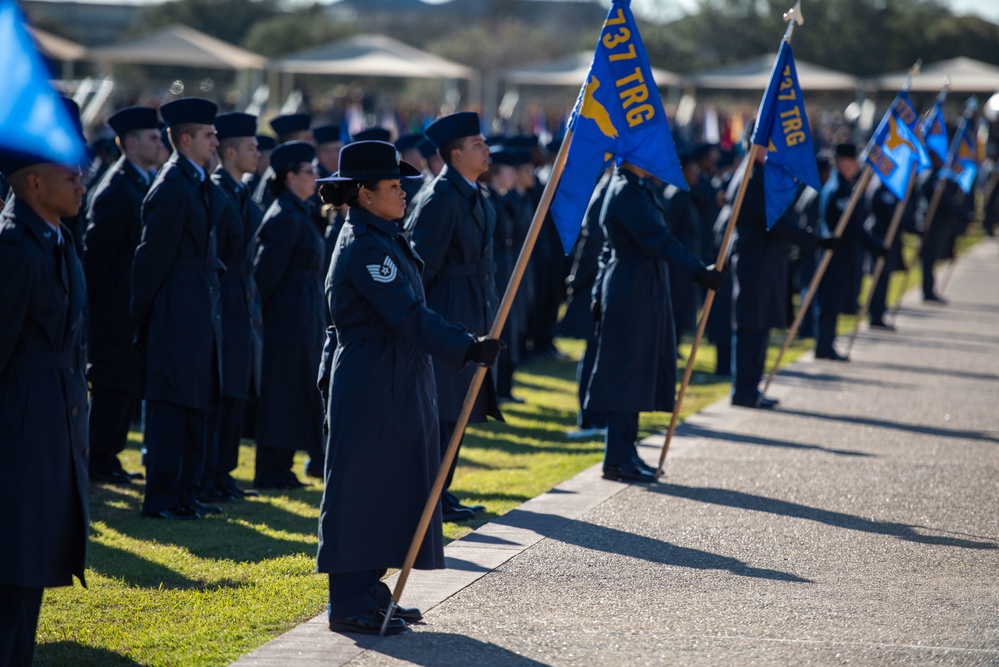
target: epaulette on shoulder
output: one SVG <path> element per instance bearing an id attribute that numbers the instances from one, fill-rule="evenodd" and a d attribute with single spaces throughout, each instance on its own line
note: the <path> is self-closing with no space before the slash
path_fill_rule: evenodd
<path id="1" fill-rule="evenodd" d="M 445 178 L 438 178 L 434 184 L 433 191 L 437 193 L 442 193 L 449 189 L 452 185 L 449 179 Z"/>
<path id="2" fill-rule="evenodd" d="M 9 244 L 18 244 L 23 235 L 24 224 L 17 224 L 16 220 L 9 217 L 0 217 L 0 243 Z"/>

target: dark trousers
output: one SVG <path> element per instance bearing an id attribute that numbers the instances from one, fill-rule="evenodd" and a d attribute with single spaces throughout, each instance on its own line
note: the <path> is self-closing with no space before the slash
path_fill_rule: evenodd
<path id="1" fill-rule="evenodd" d="M 450 466 L 445 482 L 441 500 L 444 508 L 460 506 L 460 500 L 449 491 L 460 454 L 460 442 L 459 447 Z M 439 422 L 440 446 L 442 461 L 445 455 L 456 426 L 456 422 L 440 419 Z"/>
<path id="2" fill-rule="evenodd" d="M 610 412 L 604 414 L 607 426 L 607 432 L 605 440 L 605 451 L 604 468 L 612 466 L 620 466 L 630 461 L 638 456 L 637 452 L 636 443 L 638 432 L 639 412 Z"/>
<path id="3" fill-rule="evenodd" d="M 386 570 L 367 570 L 357 572 L 329 574 L 329 599 L 328 614 L 329 620 L 343 619 L 379 609 L 387 608 L 392 595 L 387 585 L 380 581 Z"/>
<path id="4" fill-rule="evenodd" d="M 0 584 L 0 665 L 7 667 L 30 667 L 33 657 L 38 619 L 43 595 L 43 589 L 7 584 Z"/>
<path id="5" fill-rule="evenodd" d="M 146 448 L 146 491 L 143 506 L 143 513 L 152 514 L 193 504 L 196 500 L 194 493 L 202 473 L 205 455 L 206 411 L 162 401 L 147 401 L 145 442 Z"/>
<path id="6" fill-rule="evenodd" d="M 501 352 L 496 363 L 496 392 L 498 397 L 503 398 L 507 398 L 512 396 L 513 377 L 515 368 L 512 358 L 513 349 L 506 349 Z M 503 338 L 504 341 L 509 339 Z"/>
<path id="7" fill-rule="evenodd" d="M 117 457 L 126 447 L 134 398 L 133 393 L 94 384 L 91 389 L 91 401 L 89 421 L 89 434 L 90 450 L 89 469 L 91 473 L 110 473 L 123 470 L 121 464 Z"/>
<path id="8" fill-rule="evenodd" d="M 882 271 L 878 281 L 873 287 L 869 310 L 869 322 L 878 324 L 883 323 L 883 317 L 887 309 L 886 302 L 888 287 L 891 274 L 886 265 Z"/>
<path id="9" fill-rule="evenodd" d="M 732 346 L 733 338 L 732 315 L 732 280 L 726 280 L 716 292 L 706 328 L 707 336 L 716 347 L 716 361 L 715 374 L 725 376 L 732 375 Z"/>
<path id="10" fill-rule="evenodd" d="M 737 328 L 733 335 L 735 352 L 734 363 L 733 398 L 742 401 L 755 401 L 759 395 L 759 383 L 765 370 L 766 353 L 769 340 L 769 330 Z"/>
<path id="11" fill-rule="evenodd" d="M 295 450 L 274 448 L 257 445 L 256 449 L 254 486 L 261 488 L 279 486 L 287 483 L 294 474 L 292 470 Z"/>
<path id="12" fill-rule="evenodd" d="M 836 335 L 836 330 L 838 318 L 838 312 L 825 308 L 820 304 L 817 321 L 816 352 L 820 354 L 829 354 L 835 351 L 833 345 Z"/>
<path id="13" fill-rule="evenodd" d="M 595 329 L 587 338 L 585 351 L 577 367 L 577 387 L 580 410 L 578 414 L 577 423 L 580 429 L 601 428 L 606 427 L 606 421 L 601 413 L 584 408 L 591 374 L 596 360 L 598 345 Z"/>
<path id="14" fill-rule="evenodd" d="M 201 487 L 205 490 L 226 490 L 231 482 L 231 474 L 237 466 L 245 402 L 240 399 L 222 396 L 220 400 L 218 409 L 210 411 L 207 416 L 207 442 L 204 472 L 201 481 Z"/>

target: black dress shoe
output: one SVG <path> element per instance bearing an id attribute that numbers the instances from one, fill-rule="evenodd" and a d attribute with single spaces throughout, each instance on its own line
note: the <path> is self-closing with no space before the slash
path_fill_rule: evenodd
<path id="1" fill-rule="evenodd" d="M 131 484 L 132 478 L 126 473 L 122 471 L 114 471 L 103 470 L 99 471 L 93 471 L 89 472 L 89 479 L 93 481 L 105 483 L 126 485 Z"/>
<path id="2" fill-rule="evenodd" d="M 355 633 L 379 635 L 381 631 L 385 616 L 382 609 L 340 619 L 329 620 L 329 627 L 331 631 L 343 633 Z M 394 614 L 386 630 L 386 635 L 395 635 L 407 632 L 408 628 L 405 621 Z"/>
<path id="3" fill-rule="evenodd" d="M 475 514 L 472 510 L 461 508 L 442 508 L 442 518 L 444 522 L 453 522 L 457 523 L 474 519 Z"/>
<path id="4" fill-rule="evenodd" d="M 841 362 L 846 362 L 850 360 L 846 357 L 841 355 L 834 350 L 820 351 L 815 352 L 815 359 L 823 359 Z"/>
<path id="5" fill-rule="evenodd" d="M 618 481 L 624 481 L 646 483 L 652 483 L 656 482 L 657 478 L 655 474 L 637 466 L 630 461 L 619 466 L 605 466 L 603 469 L 603 478 Z"/>
<path id="6" fill-rule="evenodd" d="M 289 470 L 285 475 L 284 480 L 285 488 L 293 489 L 304 488 L 310 485 L 300 481 L 294 473 Z"/>
<path id="7" fill-rule="evenodd" d="M 944 298 L 934 293 L 928 295 L 924 294 L 923 299 L 924 303 L 929 303 L 939 305 L 944 305 L 948 302 Z"/>
<path id="8" fill-rule="evenodd" d="M 658 473 L 658 469 L 656 466 L 652 466 L 646 463 L 640 457 L 635 457 L 632 459 L 632 463 L 639 468 L 647 471 L 654 474 Z"/>
<path id="9" fill-rule="evenodd" d="M 890 331 L 895 331 L 896 327 L 880 320 L 876 321 L 872 321 L 869 326 L 872 328 L 875 328 Z"/>
<path id="10" fill-rule="evenodd" d="M 147 518 L 154 518 L 170 520 L 193 520 L 200 519 L 202 516 L 191 508 L 185 507 L 180 507 L 156 512 L 142 512 L 142 517 Z"/>
<path id="11" fill-rule="evenodd" d="M 412 607 L 413 608 L 397 606 L 393 614 L 393 618 L 397 618 L 402 619 L 406 624 L 420 623 L 423 619 L 422 613 L 418 608 Z M 387 608 L 379 610 L 382 614 L 387 613 Z"/>
<path id="12" fill-rule="evenodd" d="M 195 500 L 189 507 L 200 516 L 204 516 L 214 514 L 223 514 L 223 510 L 220 506 L 203 504 Z"/>
<path id="13" fill-rule="evenodd" d="M 779 400 L 763 397 L 761 401 L 759 396 L 748 399 L 732 395 L 731 405 L 740 407 L 764 409 L 775 409 L 779 404 Z"/>

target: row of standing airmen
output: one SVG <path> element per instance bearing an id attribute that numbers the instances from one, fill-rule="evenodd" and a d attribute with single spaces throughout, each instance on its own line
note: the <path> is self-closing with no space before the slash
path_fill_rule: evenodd
<path id="1" fill-rule="evenodd" d="M 152 179 L 152 142 L 160 137 L 154 109 L 122 109 L 111 120 L 124 153 L 90 196 L 82 266 L 56 219 L 77 216 L 83 192 L 76 172 L 58 184 L 38 161 L 5 158 L 3 166 L 14 191 L 0 224 L 5 286 L 20 297 L 3 300 L 5 321 L 26 323 L 25 308 L 60 312 L 36 320 L 45 333 L 14 326 L 0 346 L 0 388 L 22 426 L 45 409 L 42 377 L 59 390 L 54 413 L 69 419 L 66 431 L 49 419 L 50 438 L 20 426 L 18 438 L 66 447 L 44 463 L 67 459 L 59 471 L 41 470 L 38 462 L 19 462 L 11 488 L 23 488 L 25 480 L 46 479 L 64 492 L 64 504 L 27 489 L 10 534 L 26 534 L 25 526 L 45 525 L 46 536 L 6 555 L 1 570 L 28 593 L 36 622 L 35 590 L 83 576 L 89 458 L 95 472 L 123 482 L 130 476 L 117 465 L 136 395 L 145 397 L 146 491 L 143 516 L 190 520 L 222 511 L 210 501 L 247 495 L 233 480 L 245 402 L 257 395 L 255 487 L 290 488 L 300 485 L 290 466 L 295 449 L 307 449 L 313 473 L 327 480 L 320 525 L 319 571 L 331 574 L 331 628 L 375 631 L 386 596 L 378 579 L 384 568 L 400 566 L 406 540 L 383 538 L 411 534 L 415 517 L 399 510 L 427 497 L 433 466 L 414 485 L 410 470 L 398 469 L 384 483 L 406 489 L 381 503 L 345 463 L 322 462 L 327 453 L 353 451 L 351 441 L 373 438 L 356 424 L 379 424 L 382 443 L 403 426 L 383 409 L 414 369 L 397 364 L 397 354 L 350 366 L 358 346 L 385 339 L 430 336 L 404 316 L 413 308 L 438 313 L 459 328 L 427 325 L 451 346 L 431 347 L 433 372 L 418 370 L 434 390 L 417 418 L 436 422 L 438 442 L 422 444 L 430 460 L 450 441 L 474 364 L 493 365 L 502 345 L 480 336 L 490 328 L 532 206 L 520 200 L 530 188 L 503 170 L 529 164 L 518 150 L 489 149 L 476 114 L 461 112 L 438 120 L 425 132 L 446 165 L 413 198 L 400 242 L 408 252 L 355 267 L 377 287 L 406 279 L 406 292 L 359 290 L 369 300 L 361 311 L 338 306 L 337 258 L 379 222 L 363 218 L 376 209 L 360 193 L 382 193 L 380 181 L 405 176 L 395 147 L 378 141 L 357 143 L 353 177 L 330 165 L 319 196 L 336 211 L 324 240 L 317 205 L 317 142 L 297 140 L 301 118 L 275 119 L 282 140 L 270 153 L 270 177 L 256 187 L 256 200 L 273 199 L 264 213 L 251 198 L 251 183 L 242 183 L 258 159 L 255 116 L 223 114 L 209 101 L 186 97 L 160 108 L 175 152 Z M 599 183 L 587 214 L 588 235 L 578 257 L 593 243 L 600 246 L 592 288 L 573 283 L 573 295 L 595 321 L 580 377 L 582 420 L 606 429 L 605 477 L 627 481 L 654 481 L 655 475 L 635 454 L 639 411 L 672 411 L 675 393 L 678 326 L 697 309 L 693 289 L 724 289 L 724 275 L 695 252 L 707 232 L 698 204 L 722 208 L 716 184 L 702 190 L 689 154 L 685 158 L 692 196 L 664 188 L 652 175 L 625 161 Z M 796 244 L 804 258 L 817 247 L 839 247 L 819 298 L 816 357 L 834 359 L 835 316 L 856 306 L 859 247 L 883 255 L 876 230 L 865 229 L 866 209 L 856 210 L 841 240 L 821 234 L 821 221 L 837 219 L 858 172 L 855 148 L 844 144 L 836 150 L 836 167 L 814 206 L 806 193 L 774 230 L 766 231 L 761 165 L 747 165 L 750 180 L 732 254 L 731 324 L 719 317 L 712 335 L 721 349 L 731 339 L 734 405 L 756 405 L 769 328 L 787 326 L 790 310 L 790 244 Z M 496 384 L 488 380 L 470 420 L 501 419 Z M 442 519 L 467 520 L 478 510 L 445 493 Z M 374 144 L 390 147 L 395 170 L 359 169 L 368 153 L 386 158 Z M 88 439 L 82 345 L 88 325 L 91 406 Z M 36 235 L 41 257 L 29 259 L 15 253 L 27 230 Z M 439 526 L 428 537 L 431 552 L 416 567 L 440 567 Z M 951 241 L 951 225 L 938 225 L 938 243 L 927 243 L 929 262 Z M 955 195 L 943 212 L 959 226 L 969 218 Z M 37 287 L 46 272 L 58 278 L 66 295 L 60 307 L 50 300 L 61 286 Z M 515 315 L 508 330 L 512 352 L 520 348 L 523 320 Z M 344 179 L 355 185 L 347 194 L 328 190 Z M 352 411 L 323 416 L 323 410 L 349 404 Z M 369 519 L 357 522 L 357 498 Z M 561 263 L 558 251 L 539 270 Z M 876 214 L 884 193 L 874 193 L 872 208 Z M 374 368 L 392 372 L 369 382 Z M 342 282 L 357 285 L 358 275 L 347 273 Z M 419 610 L 404 610 L 400 618 L 417 618 Z M 55 350 L 32 354 L 31 345 Z M 923 296 L 937 299 L 931 283 Z"/>

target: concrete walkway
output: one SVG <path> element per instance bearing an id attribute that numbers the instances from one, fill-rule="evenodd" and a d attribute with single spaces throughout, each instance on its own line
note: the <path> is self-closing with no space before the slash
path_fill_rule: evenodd
<path id="1" fill-rule="evenodd" d="M 427 620 L 407 635 L 388 638 L 338 635 L 327 630 L 325 614 L 296 628 L 236 662 L 237 666 L 390 665 L 576 665 L 999 664 L 999 248 L 989 239 L 960 260 L 949 286 L 947 307 L 924 306 L 913 292 L 904 303 L 896 332 L 862 332 L 848 364 L 804 358 L 779 375 L 769 395 L 782 399 L 777 412 L 746 410 L 718 403 L 682 424 L 670 451 L 665 479 L 652 487 L 602 481 L 598 465 L 445 548 L 450 570 L 413 573 L 402 602 L 423 608 Z M 662 437 L 647 441 L 642 454 L 655 461 Z"/>

